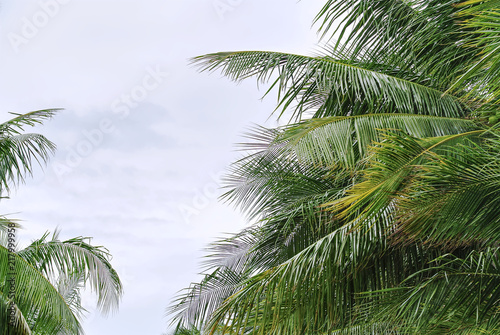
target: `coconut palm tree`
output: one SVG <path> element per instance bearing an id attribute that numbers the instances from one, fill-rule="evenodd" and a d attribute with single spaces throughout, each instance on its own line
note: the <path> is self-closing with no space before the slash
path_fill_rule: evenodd
<path id="1" fill-rule="evenodd" d="M 49 233 L 44 234 L 40 239 L 34 241 L 24 249 L 19 249 L 16 234 L 19 225 L 16 221 L 0 216 L 0 333 L 8 335 L 41 334 L 83 334 L 80 323 L 84 310 L 81 304 L 80 290 L 88 286 L 96 293 L 98 308 L 105 314 L 117 309 L 122 292 L 122 285 L 116 272 L 110 264 L 110 254 L 104 247 L 91 245 L 88 237 L 79 237 L 63 241 L 59 240 L 57 231 L 49 239 Z M 0 124 L 0 192 L 7 193 L 11 187 L 23 182 L 26 176 L 32 174 L 34 161 L 43 166 L 56 146 L 41 134 L 24 133 L 25 126 L 34 126 L 53 116 L 57 110 L 42 110 L 24 114 L 16 114 L 13 119 Z"/>
<path id="2" fill-rule="evenodd" d="M 175 301 L 171 310 L 179 324 L 201 326 L 208 332 L 266 334 L 386 334 L 409 333 L 422 334 L 497 333 L 499 329 L 497 305 L 499 301 L 498 224 L 500 217 L 497 192 L 499 133 L 494 126 L 499 120 L 500 14 L 497 1 L 473 1 L 328 0 L 316 18 L 327 44 L 314 57 L 262 51 L 224 52 L 197 57 L 193 60 L 205 71 L 219 70 L 231 79 L 240 80 L 253 76 L 263 82 L 272 81 L 271 89 L 277 89 L 279 117 L 290 110 L 293 123 L 278 130 L 258 130 L 253 133 L 248 156 L 233 164 L 227 182 L 228 192 L 223 196 L 242 208 L 255 223 L 240 234 L 214 244 L 210 250 L 204 280 L 193 285 Z"/>

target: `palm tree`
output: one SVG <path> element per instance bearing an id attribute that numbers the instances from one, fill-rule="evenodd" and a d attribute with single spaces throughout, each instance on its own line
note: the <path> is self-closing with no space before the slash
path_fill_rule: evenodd
<path id="1" fill-rule="evenodd" d="M 122 285 L 116 272 L 110 264 L 110 254 L 104 247 L 90 245 L 90 238 L 79 237 L 63 241 L 59 240 L 57 231 L 49 240 L 49 232 L 22 250 L 17 249 L 16 230 L 21 227 L 15 221 L 0 216 L 0 333 L 12 335 L 37 334 L 83 334 L 80 323 L 84 310 L 81 305 L 80 290 L 88 286 L 96 293 L 98 307 L 104 314 L 117 309 L 122 292 Z M 41 123 L 48 118 L 52 117 L 57 110 L 42 110 L 24 114 L 16 114 L 14 118 L 0 125 L 0 192 L 7 193 L 11 186 L 23 182 L 26 175 L 31 175 L 33 168 L 33 162 L 45 163 L 56 146 L 43 136 L 24 132 L 25 127 Z"/>
<path id="2" fill-rule="evenodd" d="M 499 117 L 500 15 L 496 1 L 384 0 L 328 0 L 316 18 L 324 37 L 335 36 L 338 40 L 328 44 L 314 57 L 262 51 L 224 52 L 194 58 L 204 71 L 219 70 L 234 81 L 253 76 L 279 90 L 277 112 L 291 111 L 293 123 L 280 129 L 254 131 L 247 156 L 233 164 L 227 183 L 226 199 L 240 206 L 255 223 L 240 234 L 217 243 L 210 249 L 204 281 L 194 284 L 174 302 L 171 312 L 175 314 L 174 321 L 187 326 L 194 325 L 209 332 L 261 334 L 399 334 L 453 334 L 498 333 L 500 326 L 497 305 L 500 301 L 498 226 L 500 218 L 498 190 L 500 133 L 494 126 Z"/>

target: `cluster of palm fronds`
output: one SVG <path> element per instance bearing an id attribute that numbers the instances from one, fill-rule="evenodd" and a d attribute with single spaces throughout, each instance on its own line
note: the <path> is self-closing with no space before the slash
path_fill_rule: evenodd
<path id="1" fill-rule="evenodd" d="M 81 299 L 81 290 L 89 286 L 96 294 L 98 307 L 104 314 L 117 309 L 122 293 L 122 283 L 110 263 L 111 256 L 105 247 L 92 245 L 89 238 L 79 237 L 61 241 L 56 231 L 50 239 L 48 232 L 22 250 L 18 246 L 18 230 L 20 226 L 16 221 L 0 216 L 0 335 L 29 335 L 82 334 L 81 320 L 85 311 Z M 23 181 L 26 176 L 32 174 L 34 162 L 45 163 L 56 146 L 43 135 L 23 132 L 25 127 L 41 123 L 52 116 L 56 110 L 42 110 L 25 114 L 18 114 L 12 119 L 0 125 L 0 193 L 9 192 L 9 187 Z"/>
<path id="2" fill-rule="evenodd" d="M 197 328 L 209 334 L 499 334 L 500 329 L 500 132 L 494 124 L 498 121 L 500 85 L 500 1 L 490 0 L 328 0 L 316 19 L 325 39 L 335 35 L 321 53 L 313 57 L 261 51 L 216 53 L 194 58 L 203 70 L 218 70 L 235 81 L 255 75 L 261 81 L 271 81 L 278 94 L 278 111 L 292 111 L 292 123 L 280 129 L 257 128 L 252 136 L 247 156 L 233 164 L 227 180 L 225 199 L 241 207 L 252 218 L 253 225 L 232 238 L 215 243 L 211 248 L 203 281 L 193 285 L 177 298 L 170 310 L 183 331 Z"/>

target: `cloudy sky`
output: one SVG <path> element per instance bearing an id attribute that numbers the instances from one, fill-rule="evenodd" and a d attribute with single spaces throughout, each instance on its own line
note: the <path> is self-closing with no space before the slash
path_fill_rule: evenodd
<path id="1" fill-rule="evenodd" d="M 21 113 L 48 108 L 65 108 L 59 114 L 34 131 L 44 134 L 57 145 L 57 152 L 45 168 L 38 170 L 6 200 L 2 200 L 2 213 L 21 219 L 24 229 L 18 233 L 19 242 L 24 245 L 48 230 L 61 229 L 61 239 L 91 235 L 94 244 L 106 246 L 113 256 L 112 262 L 124 283 L 125 292 L 118 314 L 105 318 L 91 314 L 83 324 L 88 335 L 121 334 L 160 334 L 167 330 L 166 308 L 177 292 L 196 280 L 203 248 L 216 238 L 241 229 L 247 222 L 233 207 L 217 202 L 221 176 L 230 162 L 240 156 L 234 144 L 244 140 L 242 134 L 254 124 L 274 126 L 277 121 L 269 116 L 274 107 L 275 95 L 259 100 L 265 91 L 252 79 L 236 85 L 217 73 L 200 73 L 188 63 L 190 57 L 218 51 L 266 50 L 311 54 L 317 41 L 316 27 L 311 29 L 312 20 L 324 1 L 314 0 L 128 0 L 0 0 L 0 122 L 10 119 L 9 111 Z M 91 299 L 85 299 L 89 311 L 94 311 Z"/>

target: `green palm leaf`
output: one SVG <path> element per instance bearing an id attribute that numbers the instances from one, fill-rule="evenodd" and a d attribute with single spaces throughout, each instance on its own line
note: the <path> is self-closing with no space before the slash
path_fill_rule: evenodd
<path id="1" fill-rule="evenodd" d="M 377 308 L 380 319 L 395 319 L 402 320 L 407 332 L 412 333 L 439 334 L 446 333 L 469 334 L 496 334 L 500 328 L 500 314 L 497 306 L 500 301 L 498 248 L 481 251 L 472 251 L 463 258 L 450 254 L 446 254 L 432 261 L 432 266 L 416 273 L 408 278 L 400 288 L 376 292 L 372 294 L 384 298 L 376 301 L 381 305 L 374 304 L 371 308 Z M 411 286 L 412 279 L 418 276 L 424 276 Z M 457 294 L 450 294 L 451 290 Z"/>
<path id="2" fill-rule="evenodd" d="M 442 91 L 410 81 L 405 78 L 387 74 L 382 71 L 373 63 L 365 64 L 348 60 L 339 60 L 328 56 L 312 57 L 281 53 L 258 51 L 246 51 L 244 52 L 225 52 L 196 57 L 193 61 L 199 65 L 202 71 L 220 69 L 223 74 L 234 80 L 240 80 L 255 75 L 259 81 L 265 82 L 277 75 L 271 87 L 278 86 L 278 106 L 284 110 L 293 103 L 297 103 L 294 113 L 296 118 L 301 118 L 304 111 L 315 110 L 322 115 L 346 115 L 349 111 L 344 102 L 349 101 L 348 105 L 358 114 L 364 109 L 376 112 L 393 112 L 454 117 L 465 114 L 461 105 L 452 95 L 444 95 Z"/>
<path id="3" fill-rule="evenodd" d="M 21 331 L 20 334 L 27 333 L 26 324 L 28 325 L 32 332 L 49 333 L 65 332 L 69 334 L 80 334 L 81 330 L 80 324 L 70 308 L 54 286 L 38 271 L 17 254 L 11 252 L 4 247 L 0 245 L 0 278 L 2 297 L 2 314 L 3 318 L 1 324 L 3 334 L 19 334 L 15 331 Z M 18 325 L 12 329 L 9 324 L 10 320 L 8 317 L 9 305 L 14 301 L 17 320 L 14 322 Z"/>
<path id="4" fill-rule="evenodd" d="M 460 1 L 437 1 L 417 0 L 405 1 L 397 0 L 369 1 L 351 0 L 346 1 L 328 0 L 323 8 L 317 16 L 315 21 L 321 23 L 320 28 L 323 32 L 323 36 L 329 34 L 338 36 L 340 42 L 346 42 L 336 44 L 336 50 L 349 53 L 351 58 L 369 52 L 372 58 L 377 59 L 382 63 L 389 64 L 395 67 L 412 71 L 423 80 L 437 88 L 445 89 L 455 81 L 458 73 L 462 73 L 466 70 L 470 60 L 474 55 L 474 50 L 463 47 L 471 38 L 457 22 L 457 17 L 462 13 L 461 19 L 470 18 L 463 13 L 471 7 L 480 6 L 476 3 L 459 6 Z M 490 7 L 495 1 L 489 1 Z"/>
<path id="5" fill-rule="evenodd" d="M 339 211 L 341 216 L 357 220 L 361 222 L 384 212 L 408 181 L 415 169 L 427 159 L 433 156 L 435 152 L 477 136 L 485 132 L 484 130 L 476 130 L 470 132 L 420 140 L 406 135 L 392 134 L 386 135 L 386 140 L 373 147 L 373 154 L 367 168 L 362 172 L 363 180 L 357 183 L 347 193 L 345 197 L 325 204 L 325 208 L 331 206 L 333 210 Z"/>
<path id="6" fill-rule="evenodd" d="M 414 137 L 420 138 L 441 136 L 462 133 L 480 128 L 471 120 L 420 115 L 388 114 L 367 114 L 354 116 L 336 117 L 327 117 L 307 120 L 300 123 L 287 126 L 279 139 L 287 142 L 293 149 L 299 159 L 329 167 L 339 165 L 345 168 L 353 169 L 359 164 L 359 160 L 366 157 L 368 147 L 374 143 L 382 140 L 382 130 L 400 131 Z"/>
<path id="7" fill-rule="evenodd" d="M 346 226 L 336 230 L 277 267 L 256 275 L 249 279 L 241 290 L 227 300 L 213 315 L 209 326 L 213 329 L 219 329 L 225 325 L 227 329 L 239 333 L 247 327 L 253 328 L 255 334 L 316 333 L 329 333 L 340 327 L 354 327 L 355 320 L 363 321 L 356 307 L 363 303 L 363 299 L 355 295 L 372 289 L 389 287 L 395 285 L 413 271 L 423 268 L 436 254 L 415 246 L 411 248 L 387 250 L 383 232 L 374 226 L 368 230 L 356 231 Z M 391 222 L 387 219 L 385 225 Z"/>
<path id="8" fill-rule="evenodd" d="M 500 92 L 500 88 L 496 79 L 500 73 L 500 11 L 495 6 L 491 1 L 485 4 L 490 8 L 474 8 L 465 12 L 461 15 L 476 13 L 471 19 L 465 21 L 464 27 L 471 30 L 471 40 L 468 45 L 476 54 L 473 61 L 465 73 L 462 74 L 453 84 L 448 91 L 456 90 L 463 86 L 467 86 L 469 91 L 465 98 L 479 99 L 482 103 L 498 99 Z"/>
<path id="9" fill-rule="evenodd" d="M 8 191 L 10 183 L 16 183 L 23 181 L 26 174 L 30 175 L 32 172 L 32 162 L 35 161 L 41 165 L 46 162 L 55 149 L 55 145 L 43 136 L 38 134 L 23 133 L 24 126 L 33 126 L 40 123 L 44 120 L 52 117 L 57 110 L 42 110 L 24 114 L 14 114 L 16 117 L 6 122 L 0 124 L 0 191 Z"/>
<path id="10" fill-rule="evenodd" d="M 403 229 L 408 233 L 414 236 L 425 236 L 428 241 L 438 243 L 467 244 L 479 241 L 491 241 L 487 244 L 495 245 L 500 237 L 498 226 L 500 215 L 499 207 L 500 199 L 498 180 L 500 173 L 500 163 L 498 159 L 499 133 L 496 131 L 490 134 L 495 136 L 480 145 L 471 143 L 467 145 L 451 148 L 443 155 L 435 157 L 416 177 L 416 182 L 403 192 L 409 196 L 398 198 L 398 205 L 400 209 L 399 220 Z"/>
<path id="11" fill-rule="evenodd" d="M 40 238 L 24 249 L 19 251 L 18 255 L 34 266 L 45 276 L 50 279 L 53 275 L 66 274 L 73 275 L 77 274 L 83 276 L 85 284 L 90 284 L 90 288 L 97 294 L 98 298 L 97 304 L 99 309 L 105 314 L 117 310 L 120 299 L 123 292 L 120 280 L 116 272 L 112 267 L 109 261 L 110 255 L 108 251 L 102 247 L 89 244 L 90 238 L 86 237 L 79 237 L 64 241 L 59 241 L 57 231 L 53 236 L 51 240 L 47 240 L 48 232 Z"/>
<path id="12" fill-rule="evenodd" d="M 170 324 L 176 324 L 191 327 L 195 326 L 201 329 L 212 313 L 229 297 L 241 288 L 242 282 L 248 278 L 248 261 L 251 256 L 251 250 L 255 243 L 255 230 L 249 229 L 229 238 L 213 243 L 208 249 L 210 255 L 206 257 L 204 264 L 206 273 L 203 279 L 200 283 L 194 283 L 182 293 L 177 296 L 168 310 L 168 313 L 175 314 Z"/>

